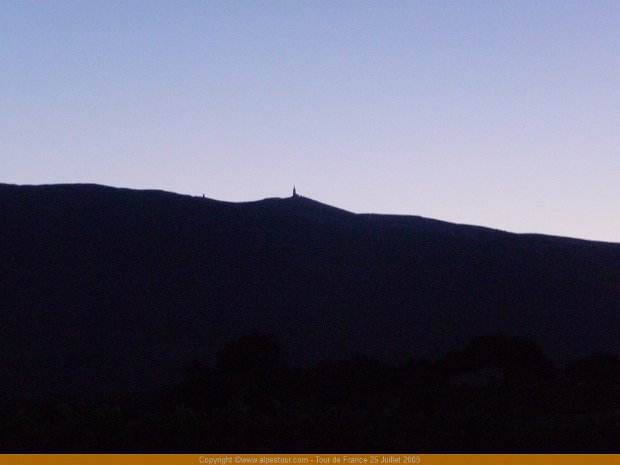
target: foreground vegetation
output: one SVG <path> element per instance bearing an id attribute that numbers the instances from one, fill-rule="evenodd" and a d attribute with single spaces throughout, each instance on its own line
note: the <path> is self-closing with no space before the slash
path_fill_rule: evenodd
<path id="1" fill-rule="evenodd" d="M 163 391 L 137 396 L 112 396 L 106 399 L 13 399 L 3 401 L 0 414 L 0 452 L 77 452 L 81 453 L 238 452 L 440 452 L 571 453 L 620 452 L 620 359 L 610 355 L 596 355 L 557 369 L 533 342 L 498 336 L 474 338 L 465 349 L 450 353 L 438 361 L 412 360 L 402 365 L 390 365 L 366 358 L 337 361 L 306 368 L 290 367 L 282 361 L 278 345 L 269 335 L 255 334 L 243 337 L 221 351 L 213 367 L 196 362 L 186 368 L 184 378 Z"/>

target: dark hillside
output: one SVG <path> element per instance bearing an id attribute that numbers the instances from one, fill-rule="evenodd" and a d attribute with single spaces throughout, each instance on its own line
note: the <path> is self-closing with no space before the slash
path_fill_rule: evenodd
<path id="1" fill-rule="evenodd" d="M 620 245 L 534 235 L 521 235 L 415 217 L 353 214 L 306 198 L 269 199 L 247 203 L 229 203 L 157 191 L 138 191 L 91 185 L 22 186 L 0 185 L 0 369 L 9 374 L 2 386 L 6 393 L 72 392 L 144 389 L 176 376 L 182 366 L 195 357 L 209 361 L 224 344 L 252 330 L 268 331 L 279 340 L 293 363 L 309 364 L 321 360 L 366 355 L 385 361 L 401 361 L 413 355 L 434 358 L 463 345 L 473 336 L 497 331 L 537 341 L 553 359 L 562 363 L 597 352 L 620 353 Z"/>

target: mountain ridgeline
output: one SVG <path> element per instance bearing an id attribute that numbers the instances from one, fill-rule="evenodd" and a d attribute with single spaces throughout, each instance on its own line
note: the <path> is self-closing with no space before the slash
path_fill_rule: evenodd
<path id="1" fill-rule="evenodd" d="M 438 358 L 480 334 L 499 333 L 536 341 L 553 360 L 563 363 L 598 352 L 620 353 L 620 245 L 539 235 L 522 235 L 410 216 L 354 214 L 303 197 L 232 203 L 157 191 L 140 191 L 91 185 L 0 186 L 0 368 L 6 375 L 2 385 L 5 394 L 121 390 L 139 390 L 171 380 L 191 359 L 211 360 L 225 344 L 255 330 L 273 334 L 290 362 L 301 365 L 362 355 L 399 363 L 409 358 Z"/>

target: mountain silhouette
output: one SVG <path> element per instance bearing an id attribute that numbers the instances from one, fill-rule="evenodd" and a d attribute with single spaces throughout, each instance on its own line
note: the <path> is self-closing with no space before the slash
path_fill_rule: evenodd
<path id="1" fill-rule="evenodd" d="M 410 216 L 355 214 L 304 197 L 274 198 L 254 202 L 232 203 L 159 191 L 142 191 L 91 185 L 2 186 L 0 190 L 0 365 L 4 395 L 122 391 L 137 391 L 167 382 L 194 358 L 211 360 L 226 343 L 255 330 L 275 335 L 288 359 L 300 365 L 360 355 L 398 363 L 410 357 L 439 357 L 477 335 L 498 332 L 535 341 L 555 360 L 563 363 L 601 351 L 620 355 L 620 244 L 530 234 L 525 235 Z"/>

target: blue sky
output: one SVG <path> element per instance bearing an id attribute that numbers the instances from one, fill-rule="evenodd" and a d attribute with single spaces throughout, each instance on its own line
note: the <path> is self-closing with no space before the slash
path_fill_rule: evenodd
<path id="1" fill-rule="evenodd" d="M 289 195 L 294 183 L 303 195 L 353 211 L 412 214 L 521 232 L 537 232 L 620 242 L 620 26 L 620 1 L 569 1 L 398 1 L 251 1 L 0 1 L 0 182 L 23 184 L 87 182 L 134 188 L 155 188 L 234 201 Z"/>

